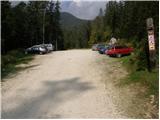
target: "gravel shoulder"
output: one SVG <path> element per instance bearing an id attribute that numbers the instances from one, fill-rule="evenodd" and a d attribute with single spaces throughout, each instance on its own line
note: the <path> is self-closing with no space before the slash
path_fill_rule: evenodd
<path id="1" fill-rule="evenodd" d="M 116 85 L 120 79 L 124 77 L 128 73 L 124 70 L 123 70 L 120 63 L 116 62 L 114 58 L 110 58 L 104 55 L 101 55 L 94 51 L 86 49 L 87 50 L 72 50 L 53 52 L 49 54 L 43 55 L 39 55 L 35 56 L 35 59 L 28 64 L 29 68 L 23 71 L 12 77 L 6 78 L 2 84 L 2 118 L 132 118 L 136 117 L 132 114 L 131 115 L 127 112 L 131 106 L 133 96 L 137 94 L 128 88 L 121 89 Z"/>

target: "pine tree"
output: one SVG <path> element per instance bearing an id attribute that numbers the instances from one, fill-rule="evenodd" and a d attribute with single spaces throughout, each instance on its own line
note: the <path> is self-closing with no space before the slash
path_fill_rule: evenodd
<path id="1" fill-rule="evenodd" d="M 55 38 L 56 36 L 55 41 L 57 45 L 57 49 L 61 49 L 59 50 L 64 49 L 64 45 L 63 34 L 61 29 L 60 20 L 60 2 L 57 0 L 55 4 L 54 16 L 55 22 Z"/>
<path id="2" fill-rule="evenodd" d="M 11 28 L 10 24 L 11 22 L 11 13 L 12 15 L 11 10 L 11 3 L 7 1 L 1 1 L 1 25 L 2 25 L 1 29 L 2 33 L 1 31 L 2 45 L 2 54 L 4 54 L 9 50 L 10 50 L 12 46 L 10 45 L 9 40 L 10 42 L 9 38 L 10 40 Z"/>

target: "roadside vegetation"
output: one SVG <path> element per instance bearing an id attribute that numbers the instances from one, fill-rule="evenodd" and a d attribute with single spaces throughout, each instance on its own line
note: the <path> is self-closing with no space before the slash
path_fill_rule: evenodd
<path id="1" fill-rule="evenodd" d="M 91 23 L 91 33 L 89 42 L 89 46 L 90 45 L 102 42 L 103 43 L 109 43 L 110 38 L 113 37 L 117 38 L 118 42 L 118 44 L 125 45 L 129 46 L 134 48 L 134 53 L 131 55 L 120 59 L 121 62 L 123 62 L 123 66 L 127 66 L 126 67 L 129 72 L 129 74 L 125 80 L 121 82 L 125 83 L 130 83 L 139 82 L 149 88 L 149 93 L 157 96 L 158 94 L 158 85 L 159 87 L 158 80 L 158 65 L 159 51 L 158 53 L 159 45 L 159 31 L 158 33 L 159 25 L 159 15 L 158 11 L 159 9 L 159 5 L 158 1 L 110 1 L 106 4 L 106 8 L 104 12 L 100 8 L 99 14 Z M 148 72 L 148 58 L 149 54 L 148 49 L 148 41 L 146 23 L 146 19 L 150 17 L 152 17 L 154 21 L 154 27 L 156 39 L 156 66 L 152 72 Z"/>
<path id="2" fill-rule="evenodd" d="M 122 87 L 128 86 L 132 86 L 133 85 L 138 87 L 139 88 L 134 90 L 138 92 L 138 96 L 135 96 L 139 99 L 141 99 L 145 102 L 143 102 L 143 106 L 144 106 L 146 110 L 145 111 L 145 118 L 158 118 L 159 116 L 159 67 L 155 68 L 150 72 L 149 73 L 148 69 L 139 69 L 139 68 L 136 64 L 138 63 L 134 62 L 133 63 L 134 55 L 130 55 L 132 56 L 127 56 L 119 59 L 119 60 L 117 61 L 122 63 L 122 66 L 124 66 L 128 72 L 127 76 L 123 77 L 125 78 L 120 79 L 119 85 Z M 137 103 L 140 104 L 142 103 Z"/>
<path id="3" fill-rule="evenodd" d="M 147 103 L 143 103 L 146 104 L 150 104 L 150 107 L 146 108 L 148 109 L 152 109 L 151 111 L 152 115 L 148 118 L 158 118 L 158 114 L 159 89 L 159 50 L 158 52 L 159 46 L 159 2 L 157 1 L 110 1 L 106 4 L 106 8 L 104 12 L 100 9 L 99 15 L 91 22 L 91 32 L 90 36 L 89 45 L 95 44 L 98 43 L 109 43 L 111 38 L 111 37 L 115 37 L 120 45 L 126 45 L 132 47 L 133 47 L 134 51 L 132 55 L 123 57 L 124 58 L 116 59 L 120 62 L 122 62 L 122 66 L 124 66 L 128 72 L 128 75 L 124 78 L 120 80 L 120 85 L 135 85 L 133 86 L 142 85 L 142 89 L 144 88 L 147 90 L 143 93 L 143 99 L 149 99 Z M 150 72 L 148 69 L 149 59 L 148 61 L 149 56 L 148 43 L 148 37 L 146 23 L 146 19 L 151 17 L 154 21 L 154 26 L 156 49 L 156 54 L 155 58 L 156 62 L 156 66 Z M 141 90 L 139 90 L 139 93 L 141 93 Z"/>
<path id="4" fill-rule="evenodd" d="M 33 59 L 33 55 L 29 55 L 29 54 L 27 55 L 23 53 L 21 49 L 17 49 L 19 50 L 13 50 L 9 52 L 5 55 L 2 55 L 1 58 L 1 69 L 2 67 L 1 72 L 2 81 L 4 80 L 2 79 L 6 77 L 10 74 L 12 74 L 18 72 L 20 70 L 22 70 L 26 68 L 27 67 L 17 67 L 17 65 L 22 64 L 26 64 Z"/>
<path id="5" fill-rule="evenodd" d="M 120 62 L 122 62 L 122 65 L 125 66 L 125 67 L 129 74 L 124 78 L 122 79 L 120 84 L 123 85 L 125 85 L 139 82 L 140 83 L 143 85 L 145 85 L 148 89 L 147 94 L 146 92 L 147 97 L 149 95 L 154 95 L 158 96 L 159 90 L 159 72 L 158 67 L 153 70 L 151 71 L 153 72 L 149 72 L 147 69 L 139 70 L 137 68 L 136 63 L 134 63 L 132 59 L 134 58 L 132 54 L 131 56 L 124 57 L 120 59 Z"/>

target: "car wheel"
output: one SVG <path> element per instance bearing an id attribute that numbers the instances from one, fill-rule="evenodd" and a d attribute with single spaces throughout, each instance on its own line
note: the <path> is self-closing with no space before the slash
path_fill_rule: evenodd
<path id="1" fill-rule="evenodd" d="M 40 52 L 38 53 L 41 55 L 44 53 Z"/>
<path id="2" fill-rule="evenodd" d="M 120 54 L 116 54 L 116 55 L 119 59 L 122 55 Z"/>

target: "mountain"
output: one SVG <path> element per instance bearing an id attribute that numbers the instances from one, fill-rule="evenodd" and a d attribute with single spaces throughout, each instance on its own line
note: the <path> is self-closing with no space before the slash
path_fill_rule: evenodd
<path id="1" fill-rule="evenodd" d="M 72 29 L 73 27 L 82 25 L 87 23 L 88 20 L 83 20 L 76 17 L 71 14 L 66 12 L 62 12 L 61 15 L 61 21 L 60 22 L 63 29 Z"/>

